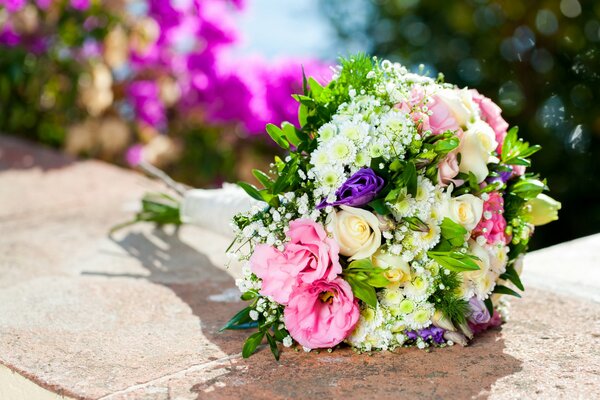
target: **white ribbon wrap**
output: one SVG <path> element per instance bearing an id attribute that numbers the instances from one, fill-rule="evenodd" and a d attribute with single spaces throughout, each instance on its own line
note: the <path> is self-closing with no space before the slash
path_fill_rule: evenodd
<path id="1" fill-rule="evenodd" d="M 265 203 L 256 200 L 250 197 L 244 190 L 233 184 L 224 184 L 222 189 L 196 189 L 188 190 L 184 195 L 180 210 L 180 217 L 182 222 L 196 225 L 227 237 L 233 237 L 233 231 L 231 225 L 232 218 L 239 213 L 248 211 L 255 205 L 265 205 Z"/>

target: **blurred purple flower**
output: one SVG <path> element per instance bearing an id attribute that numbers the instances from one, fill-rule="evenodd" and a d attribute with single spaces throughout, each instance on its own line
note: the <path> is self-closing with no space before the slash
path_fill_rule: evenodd
<path id="1" fill-rule="evenodd" d="M 79 11 L 83 11 L 87 10 L 90 6 L 91 0 L 70 0 L 70 4 L 72 8 Z"/>
<path id="2" fill-rule="evenodd" d="M 36 0 L 36 4 L 40 9 L 44 10 L 48 9 L 53 2 L 55 0 Z"/>
<path id="3" fill-rule="evenodd" d="M 138 143 L 128 148 L 126 152 L 125 159 L 128 165 L 132 167 L 135 167 L 140 164 L 143 160 L 143 145 Z"/>
<path id="4" fill-rule="evenodd" d="M 26 4 L 26 0 L 0 0 L 0 5 L 5 7 L 8 12 L 11 13 L 17 12 L 21 10 L 25 5 Z"/>
<path id="5" fill-rule="evenodd" d="M 0 33 L 0 45 L 5 45 L 9 47 L 13 47 L 18 46 L 21 42 L 21 37 L 9 26 L 5 26 Z"/>
<path id="6" fill-rule="evenodd" d="M 128 90 L 128 96 L 133 106 L 135 113 L 137 119 L 149 125 L 159 129 L 165 127 L 166 119 L 164 106 L 160 98 L 158 85 L 155 81 L 146 81 L 136 81 L 129 85 Z"/>

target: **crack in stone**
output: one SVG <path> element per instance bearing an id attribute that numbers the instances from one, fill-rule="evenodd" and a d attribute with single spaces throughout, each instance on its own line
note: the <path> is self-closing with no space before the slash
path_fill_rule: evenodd
<path id="1" fill-rule="evenodd" d="M 109 400 L 114 399 L 118 396 L 129 393 L 168 381 L 174 378 L 183 378 L 187 373 L 201 371 L 220 364 L 220 363 L 233 360 L 242 357 L 241 353 L 234 354 L 214 360 L 190 366 L 182 370 L 159 377 L 146 382 L 130 386 L 126 388 L 98 398 L 98 400 Z"/>

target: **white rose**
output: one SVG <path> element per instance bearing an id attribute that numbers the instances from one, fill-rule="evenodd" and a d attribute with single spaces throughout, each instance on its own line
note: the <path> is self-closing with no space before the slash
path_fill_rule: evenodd
<path id="1" fill-rule="evenodd" d="M 508 260 L 508 247 L 503 245 L 485 245 L 482 247 L 486 248 L 490 256 L 490 266 L 493 271 L 499 275 L 506 272 L 506 267 Z"/>
<path id="2" fill-rule="evenodd" d="M 471 285 L 473 286 L 475 295 L 482 300 L 488 297 L 488 295 L 493 289 L 500 274 L 493 270 L 493 259 L 490 254 L 490 249 L 480 245 L 475 241 L 471 240 L 469 242 L 469 253 L 480 259 L 476 262 L 480 269 L 473 271 L 467 271 L 462 273 L 463 279 L 463 287 Z"/>
<path id="3" fill-rule="evenodd" d="M 493 129 L 486 123 L 482 121 L 478 121 L 469 126 L 468 130 L 464 132 L 463 138 L 461 139 L 458 151 L 461 156 L 460 158 L 459 171 L 466 173 L 472 172 L 477 179 L 478 184 L 486 178 L 489 173 L 487 166 L 488 163 L 493 162 L 498 160 L 490 154 L 496 149 L 497 145 Z"/>
<path id="4" fill-rule="evenodd" d="M 373 265 L 385 269 L 384 276 L 392 283 L 400 284 L 411 280 L 409 264 L 400 256 L 378 250 L 378 251 L 373 254 L 372 261 Z"/>
<path id="5" fill-rule="evenodd" d="M 327 225 L 328 230 L 333 234 L 334 238 L 340 247 L 340 254 L 349 257 L 349 260 L 368 258 L 374 254 L 381 244 L 381 232 L 379 226 L 379 221 L 373 213 L 365 210 L 342 205 L 340 211 L 332 213 Z"/>
<path id="6" fill-rule="evenodd" d="M 462 127 L 466 127 L 467 125 L 476 114 L 477 107 L 475 105 L 469 92 L 464 89 L 459 90 L 453 89 L 443 89 L 436 93 L 437 99 L 442 102 L 447 106 L 459 125 Z"/>
<path id="7" fill-rule="evenodd" d="M 443 217 L 447 217 L 453 221 L 461 225 L 470 232 L 475 228 L 481 219 L 483 212 L 483 200 L 471 194 L 465 194 L 460 196 L 447 198 L 445 206 L 442 211 Z"/>

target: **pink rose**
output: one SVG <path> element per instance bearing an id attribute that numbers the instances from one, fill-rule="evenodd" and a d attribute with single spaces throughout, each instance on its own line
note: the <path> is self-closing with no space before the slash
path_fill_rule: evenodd
<path id="1" fill-rule="evenodd" d="M 525 171 L 526 171 L 526 167 L 521 165 L 511 165 L 512 172 L 512 176 L 518 177 L 524 175 Z"/>
<path id="2" fill-rule="evenodd" d="M 408 101 L 396 104 L 394 108 L 398 109 L 411 116 L 411 118 L 415 124 L 419 132 L 422 133 L 431 129 L 429 122 L 429 115 L 422 111 L 422 107 L 426 105 L 425 92 L 421 87 L 413 87 L 410 93 Z"/>
<path id="3" fill-rule="evenodd" d="M 458 175 L 459 171 L 459 166 L 457 156 L 457 152 L 451 151 L 438 165 L 438 183 L 443 187 L 447 187 L 450 183 L 454 183 L 456 187 L 462 185 L 463 180 L 458 179 L 453 179 Z"/>
<path id="4" fill-rule="evenodd" d="M 359 309 L 357 301 L 354 297 L 350 285 L 340 277 L 331 281 L 321 280 L 315 281 L 311 284 L 304 284 L 295 288 L 290 297 L 289 302 L 284 311 L 284 319 L 285 325 L 292 338 L 306 348 L 330 348 L 342 342 L 353 330 L 359 318 Z"/>
<path id="5" fill-rule="evenodd" d="M 470 92 L 475 103 L 478 104 L 481 112 L 481 116 L 484 121 L 489 124 L 496 134 L 496 140 L 498 144 L 497 152 L 501 154 L 502 145 L 507 134 L 507 130 L 509 126 L 507 122 L 502 118 L 501 113 L 502 112 L 501 108 L 490 99 L 482 95 L 477 90 L 473 89 Z"/>
<path id="6" fill-rule="evenodd" d="M 511 240 L 505 233 L 507 224 L 503 215 L 504 209 L 503 197 L 497 192 L 490 192 L 488 200 L 484 201 L 483 212 L 483 216 L 473 232 L 474 237 L 482 235 L 486 238 L 486 243 L 493 244 L 499 243 L 506 244 Z"/>
<path id="7" fill-rule="evenodd" d="M 300 219 L 291 222 L 287 235 L 290 240 L 282 252 L 271 246 L 263 244 L 257 246 L 250 260 L 250 268 L 262 281 L 261 295 L 270 296 L 277 302 L 284 305 L 288 302 L 292 289 L 302 283 L 311 283 L 319 279 L 333 280 L 343 271 L 339 261 L 339 247 L 335 241 L 328 237 L 322 226 L 308 219 Z"/>
<path id="8" fill-rule="evenodd" d="M 433 134 L 440 134 L 445 132 L 448 130 L 455 131 L 459 129 L 459 125 L 452 111 L 449 106 L 436 95 L 433 98 L 433 103 L 429 105 L 429 109 L 432 113 L 429 117 L 429 122 L 430 128 Z"/>

